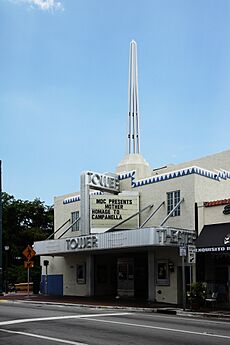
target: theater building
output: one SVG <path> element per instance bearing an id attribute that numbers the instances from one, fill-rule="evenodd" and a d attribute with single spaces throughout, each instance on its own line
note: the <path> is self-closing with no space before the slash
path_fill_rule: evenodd
<path id="1" fill-rule="evenodd" d="M 45 241 L 35 242 L 34 247 L 37 254 L 41 256 L 42 276 L 42 292 L 57 295 L 88 296 L 121 296 L 175 304 L 182 303 L 182 275 L 187 285 L 196 279 L 196 257 L 194 249 L 194 242 L 198 235 L 203 233 L 206 227 L 217 222 L 212 209 L 218 214 L 217 206 L 209 207 L 209 200 L 221 200 L 228 199 L 230 195 L 230 151 L 227 151 L 185 163 L 152 169 L 140 153 L 139 116 L 137 70 L 136 43 L 132 40 L 130 48 L 129 101 L 127 143 L 127 154 L 113 173 L 104 173 L 85 170 L 80 177 L 80 192 L 75 192 L 54 198 L 54 208 L 55 230 L 53 237 Z M 212 277 L 205 270 L 206 257 L 199 259 L 203 266 L 203 278 Z M 229 280 L 229 261 L 224 279 Z M 229 255 L 229 246 L 224 254 Z M 229 217 L 221 212 L 222 217 Z M 219 223 L 225 223 L 221 218 Z"/>

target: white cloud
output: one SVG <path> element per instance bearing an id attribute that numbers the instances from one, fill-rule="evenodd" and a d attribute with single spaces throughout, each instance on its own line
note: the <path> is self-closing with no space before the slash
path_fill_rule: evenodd
<path id="1" fill-rule="evenodd" d="M 26 4 L 30 6 L 31 7 L 35 8 L 35 7 L 44 11 L 50 11 L 48 10 L 55 11 L 63 11 L 64 9 L 64 7 L 61 1 L 57 0 L 13 0 L 14 3 L 22 4 Z"/>

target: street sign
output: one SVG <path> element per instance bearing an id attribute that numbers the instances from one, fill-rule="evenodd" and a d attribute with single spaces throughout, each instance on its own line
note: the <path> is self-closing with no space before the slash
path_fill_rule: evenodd
<path id="1" fill-rule="evenodd" d="M 24 261 L 24 268 L 28 268 L 26 269 L 30 268 L 33 268 L 34 266 L 34 261 Z"/>
<path id="2" fill-rule="evenodd" d="M 180 246 L 179 248 L 180 252 L 180 256 L 182 256 L 186 257 L 187 255 L 187 250 L 186 246 Z"/>
<path id="3" fill-rule="evenodd" d="M 30 276 L 29 271 L 30 273 L 30 268 L 32 268 L 34 267 L 34 263 L 33 261 L 29 261 L 37 254 L 29 244 L 24 250 L 22 253 L 27 259 L 27 261 L 24 261 L 24 266 L 27 270 L 27 293 L 29 297 L 29 288 Z"/>
<path id="4" fill-rule="evenodd" d="M 192 264 L 196 263 L 196 247 L 193 245 L 189 245 L 188 248 L 188 263 Z"/>
<path id="5" fill-rule="evenodd" d="M 36 255 L 36 253 L 30 245 L 28 245 L 22 253 L 28 260 L 28 261 Z"/>

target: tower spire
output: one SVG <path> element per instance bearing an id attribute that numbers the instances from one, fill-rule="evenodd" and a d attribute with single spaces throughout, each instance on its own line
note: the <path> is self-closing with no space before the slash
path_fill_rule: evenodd
<path id="1" fill-rule="evenodd" d="M 139 123 L 139 104 L 138 85 L 138 81 L 137 58 L 137 44 L 133 39 L 130 44 L 129 68 L 128 96 L 128 154 L 136 153 L 139 154 L 140 152 Z"/>
<path id="2" fill-rule="evenodd" d="M 116 171 L 118 174 L 126 172 L 135 171 L 135 178 L 140 179 L 151 176 L 152 172 L 151 168 L 147 161 L 141 156 L 140 151 L 139 123 L 139 106 L 138 83 L 137 60 L 137 44 L 133 39 L 130 43 L 129 68 L 128 96 L 128 113 L 127 148 L 127 153 L 123 160 L 118 164 Z"/>

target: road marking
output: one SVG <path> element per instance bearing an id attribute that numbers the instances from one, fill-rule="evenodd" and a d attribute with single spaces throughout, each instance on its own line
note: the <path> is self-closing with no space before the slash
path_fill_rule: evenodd
<path id="1" fill-rule="evenodd" d="M 158 313 L 147 314 L 146 312 L 145 316 L 149 318 L 153 318 L 166 319 L 171 319 L 175 320 L 175 316 L 176 317 L 176 320 L 187 320 L 200 323 L 202 319 L 202 323 L 221 324 L 226 324 L 229 320 L 222 321 L 213 319 L 214 320 L 211 320 L 203 319 L 201 315 L 201 318 L 198 318 L 198 316 L 178 316 L 174 315 L 174 316 L 170 316 L 162 315 Z M 140 313 L 136 313 L 136 315 L 138 314 Z M 217 316 L 218 318 L 218 315 Z"/>
<path id="2" fill-rule="evenodd" d="M 182 333 L 197 335 L 213 337 L 228 339 L 230 339 L 230 336 L 214 334 L 203 332 L 199 332 L 186 330 L 170 328 L 147 325 L 144 325 L 132 323 L 123 322 L 106 320 L 92 319 L 90 317 L 86 317 L 85 319 L 97 322 L 108 323 L 123 325 L 128 326 L 144 328 L 154 329 L 166 331 Z"/>
<path id="3" fill-rule="evenodd" d="M 27 332 L 13 331 L 4 329 L 0 329 L 0 332 L 10 333 L 11 334 L 15 334 L 19 335 L 32 337 L 41 339 L 51 341 L 67 344 L 72 345 L 87 345 L 89 344 L 77 342 L 64 339 L 50 337 L 36 334 L 26 333 Z"/>
<path id="4" fill-rule="evenodd" d="M 94 314 L 72 315 L 68 315 L 52 317 L 45 317 L 24 319 L 20 319 L 4 321 L 0 322 L 0 326 L 5 326 L 23 323 L 35 322 L 46 321 L 50 321 L 68 319 L 85 319 L 90 321 L 94 321 L 98 322 L 115 324 L 127 326 L 144 328 L 160 330 L 165 331 L 189 334 L 219 338 L 230 339 L 230 336 L 224 335 L 213 334 L 204 332 L 199 332 L 180 329 L 171 328 L 147 325 L 116 321 L 95 319 L 99 317 L 116 316 L 122 316 L 132 314 L 129 312 L 121 312 L 119 313 L 104 313 Z M 6 330 L 4 329 L 0 329 L 1 332 L 5 332 L 34 337 L 68 344 L 73 345 L 88 345 L 83 343 L 75 342 L 63 339 L 54 338 L 50 337 L 22 332 Z"/>
<path id="5" fill-rule="evenodd" d="M 0 326 L 12 325 L 16 324 L 32 322 L 49 321 L 58 320 L 69 319 L 88 318 L 100 317 L 109 316 L 118 316 L 127 315 L 131 314 L 127 312 L 122 312 L 120 313 L 111 313 L 97 314 L 69 315 L 60 316 L 52 317 L 31 318 L 27 319 L 20 319 L 4 321 L 0 322 Z"/>

